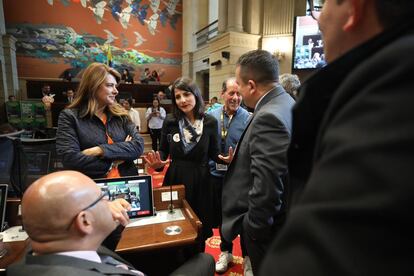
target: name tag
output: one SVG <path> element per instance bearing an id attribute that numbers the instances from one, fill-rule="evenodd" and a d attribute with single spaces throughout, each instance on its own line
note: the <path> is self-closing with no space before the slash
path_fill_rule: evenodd
<path id="1" fill-rule="evenodd" d="M 223 164 L 216 163 L 216 170 L 219 171 L 227 171 L 227 165 Z"/>

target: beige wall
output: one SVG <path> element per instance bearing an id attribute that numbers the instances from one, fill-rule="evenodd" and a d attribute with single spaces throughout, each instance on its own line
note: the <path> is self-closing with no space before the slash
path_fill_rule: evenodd
<path id="1" fill-rule="evenodd" d="M 208 47 L 204 46 L 199 49 L 196 48 L 194 35 L 192 35 L 193 40 L 191 45 L 187 31 L 184 31 L 183 40 L 183 48 L 188 51 L 183 53 L 183 71 L 194 78 L 202 72 L 209 69 L 209 97 L 218 96 L 221 88 L 221 83 L 227 78 L 234 75 L 236 61 L 243 53 L 258 48 L 267 50 L 272 53 L 280 53 L 280 73 L 290 73 L 292 66 L 294 15 L 304 15 L 306 11 L 306 0 L 219 0 L 218 7 L 220 34 L 208 42 Z M 201 26 L 212 12 L 208 7 L 208 1 L 184 0 L 184 14 L 186 6 L 193 7 L 192 11 L 197 14 L 197 18 L 193 18 L 192 25 Z M 235 22 L 239 22 L 239 15 L 242 15 L 242 31 L 233 31 Z M 230 51 L 230 60 L 225 59 L 221 56 L 222 51 Z M 210 64 L 218 60 L 222 61 L 220 66 L 214 66 Z M 210 65 L 202 61 L 209 58 Z M 184 20 L 184 28 L 191 28 L 186 25 Z M 193 34 L 198 30 L 194 30 Z"/>

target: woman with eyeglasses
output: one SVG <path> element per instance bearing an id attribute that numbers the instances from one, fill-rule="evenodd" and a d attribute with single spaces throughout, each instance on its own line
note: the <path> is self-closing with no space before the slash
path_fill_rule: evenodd
<path id="1" fill-rule="evenodd" d="M 136 126 L 131 120 L 126 110 L 115 101 L 118 91 L 116 87 L 121 77 L 117 71 L 101 63 L 91 63 L 84 72 L 78 89 L 77 96 L 71 104 L 60 113 L 58 125 L 56 144 L 57 153 L 62 156 L 64 169 L 78 170 L 92 178 L 111 178 L 138 174 L 137 169 L 133 161 L 143 153 L 144 146 L 142 137 L 138 134 Z"/>
<path id="2" fill-rule="evenodd" d="M 160 150 L 156 152 L 150 152 L 146 158 L 148 165 L 155 169 L 162 169 L 168 162 L 167 157 L 171 159 L 169 166 L 164 179 L 164 185 L 168 185 L 185 184 L 185 189 L 186 199 L 203 224 L 202 236 L 200 242 L 200 251 L 204 251 L 205 240 L 212 235 L 211 223 L 212 215 L 213 192 L 212 188 L 208 186 L 210 176 L 208 164 L 208 160 L 211 159 L 219 163 L 223 163 L 218 157 L 219 153 L 217 131 L 217 122 L 215 118 L 210 115 L 204 115 L 204 103 L 199 90 L 195 83 L 189 78 L 182 77 L 177 79 L 172 86 L 173 99 L 172 103 L 173 107 L 173 112 L 167 116 L 162 127 L 161 136 Z"/>

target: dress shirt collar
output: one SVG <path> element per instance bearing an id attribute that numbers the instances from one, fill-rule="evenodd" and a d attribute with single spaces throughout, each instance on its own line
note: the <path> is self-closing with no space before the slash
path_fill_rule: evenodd
<path id="1" fill-rule="evenodd" d="M 96 251 L 68 251 L 64 252 L 55 253 L 58 255 L 63 255 L 72 257 L 86 260 L 94 262 L 101 263 L 101 260 L 99 256 Z"/>
<path id="2" fill-rule="evenodd" d="M 275 89 L 276 86 L 273 87 L 267 91 L 267 92 L 262 95 L 262 96 L 258 101 L 255 106 L 255 109 L 253 110 L 256 110 L 262 100 L 268 93 L 274 89 Z"/>

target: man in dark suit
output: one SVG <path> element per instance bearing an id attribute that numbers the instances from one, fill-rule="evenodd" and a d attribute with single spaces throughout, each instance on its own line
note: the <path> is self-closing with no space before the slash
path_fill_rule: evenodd
<path id="1" fill-rule="evenodd" d="M 115 228 L 119 222 L 125 224 L 129 221 L 126 210 L 130 208 L 129 204 L 124 199 L 108 202 L 105 196 L 90 178 L 78 172 L 72 171 L 61 171 L 44 176 L 32 184 L 25 193 L 22 200 L 22 217 L 26 231 L 31 239 L 33 252 L 27 255 L 23 262 L 8 267 L 8 275 L 128 275 L 144 275 L 112 251 L 100 246 L 102 242 Z M 194 270 L 201 275 L 214 275 L 214 261 L 211 256 L 199 255 L 194 259 L 190 260 L 186 265 L 175 272 L 179 275 L 194 275 Z"/>
<path id="2" fill-rule="evenodd" d="M 231 241 L 240 233 L 252 265 L 253 273 L 256 274 L 261 261 L 269 245 L 284 217 L 287 173 L 287 167 L 286 152 L 290 141 L 291 123 L 291 111 L 294 101 L 278 83 L 278 62 L 269 52 L 261 50 L 255 50 L 242 55 L 237 63 L 236 72 L 236 80 L 244 102 L 249 107 L 255 109 L 251 120 L 241 136 L 232 161 L 225 176 L 222 200 L 223 211 L 222 234 L 226 240 Z"/>
<path id="3" fill-rule="evenodd" d="M 414 275 L 412 261 L 414 257 L 413 221 L 414 199 L 413 171 L 414 157 L 414 83 L 411 78 L 414 71 L 414 0 L 326 0 L 318 19 L 323 36 L 325 52 L 328 64 L 305 82 L 293 112 L 293 133 L 288 157 L 293 199 L 285 225 L 272 246 L 262 266 L 261 275 L 270 275 L 276 272 L 278 276 L 295 275 Z"/>
<path id="4" fill-rule="evenodd" d="M 75 94 L 74 96 L 74 91 L 72 89 L 68 89 L 68 91 L 66 93 L 66 98 L 65 102 L 69 104 L 71 104 L 73 102 L 74 98 Z"/>

